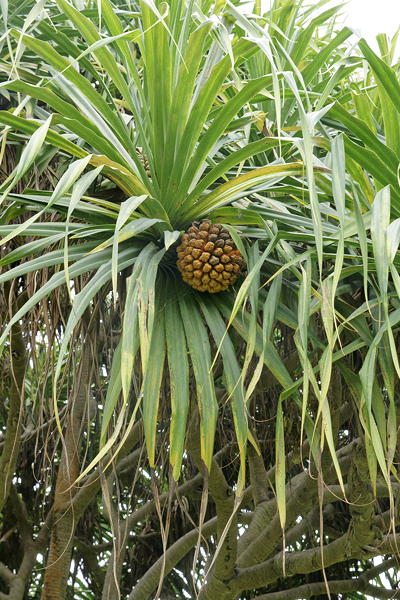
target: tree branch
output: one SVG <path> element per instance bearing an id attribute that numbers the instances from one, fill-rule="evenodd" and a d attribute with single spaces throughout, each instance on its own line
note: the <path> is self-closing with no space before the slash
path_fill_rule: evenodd
<path id="1" fill-rule="evenodd" d="M 188 553 L 197 543 L 199 536 L 199 530 L 196 528 L 187 533 L 176 542 L 168 548 L 165 557 L 165 566 L 164 575 L 166 576 Z M 156 589 L 158 585 L 160 575 L 162 570 L 164 557 L 160 557 L 148 570 L 136 585 L 128 597 L 128 600 L 147 600 Z M 214 517 L 202 525 L 201 534 L 205 538 L 216 533 L 217 525 L 217 517 Z"/>
<path id="2" fill-rule="evenodd" d="M 207 591 L 205 589 L 200 596 L 201 600 L 207 598 L 208 590 L 212 590 L 212 583 L 214 577 L 220 580 L 228 580 L 233 577 L 236 562 L 237 552 L 237 518 L 235 510 L 235 502 L 232 489 L 228 484 L 221 468 L 214 457 L 209 475 L 201 458 L 200 443 L 198 421 L 197 413 L 191 422 L 187 444 L 187 448 L 197 467 L 205 480 L 207 481 L 209 490 L 215 502 L 217 515 L 217 528 L 218 542 L 223 538 L 222 544 L 216 557 L 214 567 L 209 575 Z"/>
<path id="3" fill-rule="evenodd" d="M 351 558 L 349 551 L 349 534 L 347 533 L 336 540 L 324 546 L 323 556 L 319 547 L 297 552 L 285 552 L 285 556 L 280 552 L 268 560 L 246 568 L 239 569 L 237 577 L 235 581 L 238 591 L 263 587 L 272 583 L 281 578 L 287 578 L 296 574 L 303 574 L 317 571 L 342 561 L 347 558 Z"/>
<path id="4" fill-rule="evenodd" d="M 15 577 L 15 575 L 4 563 L 0 562 L 0 576 L 8 585 L 12 582 Z"/>
<path id="5" fill-rule="evenodd" d="M 262 455 L 257 454 L 254 448 L 251 445 L 248 452 L 249 472 L 254 506 L 256 507 L 263 502 L 266 502 L 270 499 L 267 491 L 270 481 L 264 462 Z"/>
<path id="6" fill-rule="evenodd" d="M 374 526 L 374 497 L 372 487 L 369 478 L 369 471 L 364 448 L 359 443 L 354 450 L 352 467 L 349 472 L 348 483 L 349 489 L 348 500 L 350 501 L 349 508 L 352 517 L 350 525 L 352 530 L 353 545 L 363 548 L 372 543 L 376 536 L 376 532 Z"/>
<path id="7" fill-rule="evenodd" d="M 373 597 L 378 599 L 393 598 L 400 598 L 400 590 L 390 590 L 372 585 L 369 581 L 375 578 L 383 572 L 397 565 L 397 559 L 391 558 L 378 565 L 373 567 L 364 573 L 357 579 L 345 580 L 334 580 L 328 582 L 329 593 L 340 594 L 354 592 L 365 592 Z M 327 590 L 325 582 L 319 582 L 315 583 L 305 584 L 295 588 L 264 594 L 257 597 L 257 600 L 296 600 L 310 598 L 316 595 L 327 595 Z"/>
<path id="8" fill-rule="evenodd" d="M 145 520 L 147 516 L 156 511 L 155 501 L 151 500 L 128 516 L 126 520 L 121 522 L 120 527 L 126 532 L 130 532 L 137 522 Z M 203 480 L 203 475 L 199 473 L 190 480 L 180 485 L 175 492 L 178 496 L 190 495 L 194 490 L 202 484 Z M 216 453 L 214 458 L 216 467 L 218 466 L 217 461 L 221 459 L 224 456 L 231 446 L 231 444 L 226 444 L 223 448 Z M 168 491 L 159 496 L 160 507 L 164 506 L 167 501 L 169 496 Z M 247 514 L 240 518 L 243 522 L 248 520 L 249 515 Z M 119 466 L 119 469 L 124 464 L 126 459 L 124 459 Z M 248 490 L 245 495 L 248 496 L 250 492 Z M 110 548 L 110 543 L 108 543 L 106 548 Z M 99 546 L 99 548 L 104 549 L 103 545 Z"/>
<path id="9" fill-rule="evenodd" d="M 364 592 L 376 600 L 393 599 L 400 598 L 400 590 L 395 591 L 364 583 L 360 578 L 353 580 L 337 580 L 328 582 L 329 594 L 342 594 L 354 592 Z M 310 598 L 314 596 L 324 595 L 328 596 L 327 588 L 325 582 L 305 584 L 296 588 L 291 589 L 278 592 L 269 593 L 257 596 L 257 600 L 301 600 Z"/>
<path id="10" fill-rule="evenodd" d="M 24 502 L 20 494 L 19 495 L 14 485 L 10 485 L 10 500 L 12 503 L 12 510 L 17 519 L 21 536 L 25 543 L 32 540 L 32 527 L 29 521 L 28 513 Z"/>
<path id="11" fill-rule="evenodd" d="M 317 595 L 327 595 L 327 588 L 325 582 L 317 582 L 302 585 L 295 588 L 264 594 L 257 596 L 257 600 L 294 600 L 307 599 Z M 329 593 L 340 594 L 353 592 L 358 590 L 357 585 L 358 580 L 337 580 L 333 581 L 329 581 L 328 583 Z"/>
<path id="12" fill-rule="evenodd" d="M 82 340 L 81 350 L 80 369 L 71 401 L 71 411 L 66 429 L 61 458 L 56 481 L 53 510 L 54 514 L 49 550 L 42 592 L 41 600 L 63 600 L 66 593 L 74 535 L 77 522 L 77 516 L 71 508 L 71 500 L 76 492 L 75 482 L 79 473 L 80 464 L 79 460 L 80 442 L 82 434 L 82 422 L 85 408 L 89 399 L 91 374 L 91 346 L 89 336 L 85 335 Z"/>
<path id="13" fill-rule="evenodd" d="M 22 422 L 23 398 L 24 381 L 27 362 L 27 356 L 22 331 L 21 323 L 17 322 L 11 327 L 10 350 L 10 369 L 11 381 L 9 397 L 9 408 L 5 433 L 3 450 L 0 460 L 0 511 L 2 511 L 7 500 L 19 453 Z M 16 303 L 10 301 L 10 305 L 13 309 Z"/>
<path id="14" fill-rule="evenodd" d="M 244 535 L 239 546 L 238 566 L 247 567 L 262 562 L 275 551 L 282 538 L 282 533 L 279 516 L 277 509 L 276 499 L 275 498 L 258 506 L 255 511 L 255 519 L 249 528 L 249 532 Z M 288 526 L 294 523 L 297 517 L 301 514 L 307 513 L 317 498 L 317 480 L 312 478 L 307 471 L 294 476 L 287 485 L 287 522 Z M 347 469 L 351 462 L 349 454 L 353 448 L 353 444 L 349 444 L 347 451 L 338 452 L 340 464 L 343 472 Z M 332 464 L 327 477 L 334 477 L 335 472 Z M 255 531 L 259 532 L 256 537 Z"/>

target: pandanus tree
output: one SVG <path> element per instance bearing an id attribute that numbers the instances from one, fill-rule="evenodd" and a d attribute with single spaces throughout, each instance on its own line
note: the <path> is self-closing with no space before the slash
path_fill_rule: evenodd
<path id="1" fill-rule="evenodd" d="M 328 594 L 349 598 L 396 597 L 394 567 L 398 540 L 397 426 L 399 286 L 398 100 L 400 87 L 389 40 L 380 36 L 381 58 L 362 40 L 357 51 L 345 44 L 352 31 L 335 27 L 337 8 L 305 7 L 302 1 L 277 0 L 264 16 L 256 1 L 253 16 L 245 16 L 238 3 L 181 0 L 75 4 L 60 0 L 30 6 L 26 18 L 12 12 L 3 37 L 0 90 L 12 106 L 0 112 L 3 133 L 2 154 L 17 147 L 15 164 L 1 182 L 2 352 L 3 437 L 0 464 L 0 507 L 3 512 L 0 598 L 90 598 L 144 600 L 151 598 L 306 598 Z M 359 80 L 363 60 L 368 77 Z"/>

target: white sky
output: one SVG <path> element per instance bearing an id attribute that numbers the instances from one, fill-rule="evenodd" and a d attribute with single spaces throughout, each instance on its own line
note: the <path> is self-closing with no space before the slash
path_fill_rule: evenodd
<path id="1" fill-rule="evenodd" d="M 375 41 L 375 36 L 379 33 L 386 33 L 391 37 L 400 26 L 400 0 L 332 0 L 320 9 L 324 11 L 327 7 L 343 4 L 341 11 L 343 15 L 345 24 L 355 30 L 363 37 L 365 37 L 372 46 L 376 48 Z M 266 8 L 270 6 L 272 0 L 263 0 Z M 305 4 L 317 4 L 318 0 L 310 0 Z"/>
<path id="2" fill-rule="evenodd" d="M 360 34 L 371 42 L 375 39 L 376 34 L 381 33 L 386 33 L 391 37 L 400 26 L 400 0 L 349 0 L 343 7 L 343 14 L 345 15 L 346 25 L 357 30 Z M 332 5 L 341 3 L 339 2 L 332 2 Z"/>

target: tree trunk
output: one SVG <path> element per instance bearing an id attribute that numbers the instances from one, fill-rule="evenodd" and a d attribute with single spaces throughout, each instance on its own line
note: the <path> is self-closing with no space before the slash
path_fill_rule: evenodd
<path id="1" fill-rule="evenodd" d="M 9 410 L 7 420 L 3 450 L 0 460 L 0 512 L 2 511 L 9 495 L 11 482 L 14 475 L 20 448 L 20 441 L 22 425 L 23 395 L 24 381 L 27 361 L 27 357 L 22 332 L 21 323 L 17 322 L 11 329 L 10 346 L 10 377 Z"/>
<path id="2" fill-rule="evenodd" d="M 41 600 L 65 600 L 70 567 L 71 555 L 75 529 L 78 521 L 70 504 L 76 490 L 74 483 L 79 474 L 79 459 L 80 439 L 82 431 L 82 423 L 90 385 L 90 346 L 87 342 L 82 345 L 81 367 L 76 390 L 72 402 L 72 409 L 67 425 L 63 442 L 63 450 L 56 485 L 53 509 L 53 523 L 48 557 Z"/>

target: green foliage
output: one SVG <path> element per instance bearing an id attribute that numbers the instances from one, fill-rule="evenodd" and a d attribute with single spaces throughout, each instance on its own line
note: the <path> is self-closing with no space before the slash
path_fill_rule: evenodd
<path id="1" fill-rule="evenodd" d="M 240 463 L 233 476 L 236 495 L 241 499 L 248 482 L 247 463 L 248 441 L 256 453 L 261 452 L 255 424 L 266 377 L 274 389 L 274 486 L 281 527 L 286 525 L 288 476 L 287 452 L 306 445 L 321 477 L 321 455 L 328 453 L 344 498 L 346 485 L 337 453 L 339 444 L 337 407 L 332 405 L 333 382 L 338 373 L 351 394 L 357 433 L 363 440 L 373 491 L 383 479 L 388 490 L 390 510 L 394 511 L 393 483 L 396 476 L 398 361 L 400 201 L 398 186 L 400 135 L 398 121 L 400 86 L 393 47 L 384 35 L 379 38 L 382 56 L 378 56 L 363 39 L 355 50 L 346 43 L 352 32 L 334 25 L 338 7 L 322 10 L 325 2 L 307 10 L 302 1 L 277 1 L 265 16 L 256 2 L 254 16 L 245 16 L 238 3 L 179 0 L 164 2 L 142 0 L 133 6 L 107 0 L 85 5 L 59 0 L 42 10 L 9 10 L 0 47 L 0 94 L 12 104 L 0 113 L 3 128 L 0 158 L 7 148 L 18 147 L 18 159 L 0 183 L 1 202 L 0 231 L 2 248 L 0 282 L 28 288 L 28 296 L 3 323 L 0 343 L 7 354 L 14 325 L 39 313 L 41 323 L 31 336 L 54 341 L 51 355 L 53 416 L 62 435 L 65 389 L 78 332 L 90 317 L 100 320 L 108 345 L 104 401 L 100 403 L 99 434 L 91 432 L 90 450 L 80 463 L 79 482 L 120 457 L 138 421 L 143 427 L 150 474 L 166 466 L 159 439 L 165 439 L 174 482 L 184 473 L 190 418 L 199 412 L 200 457 L 210 472 L 220 428 L 231 422 Z M 183 283 L 176 268 L 175 249 L 181 232 L 194 220 L 205 218 L 225 224 L 247 260 L 247 274 L 230 290 L 214 296 L 195 292 Z M 38 175 L 56 168 L 55 186 L 42 187 L 27 179 L 37 168 Z M 62 316 L 47 330 L 43 310 L 61 299 Z M 37 275 L 41 286 L 26 285 Z"/>

